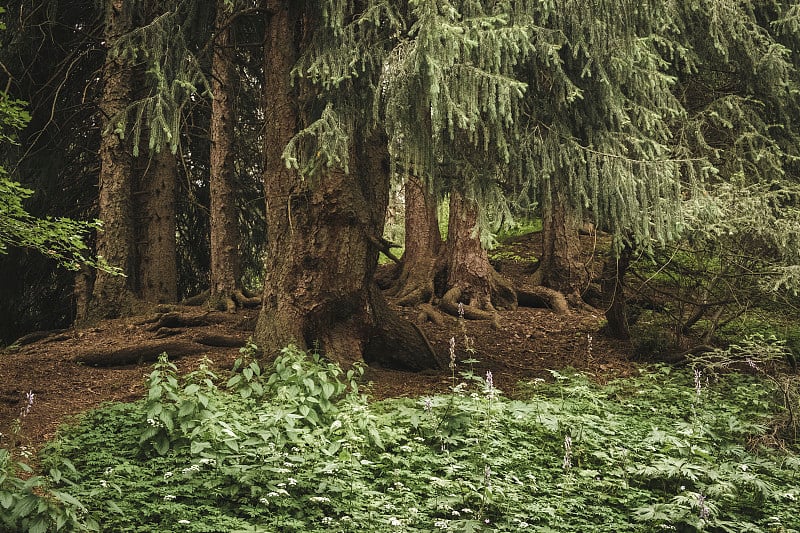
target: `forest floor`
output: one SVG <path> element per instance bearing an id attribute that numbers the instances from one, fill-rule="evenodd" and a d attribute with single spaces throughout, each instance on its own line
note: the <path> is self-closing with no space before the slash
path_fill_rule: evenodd
<path id="1" fill-rule="evenodd" d="M 153 355 L 163 349 L 184 356 L 171 358 L 181 373 L 198 369 L 204 358 L 211 359 L 211 370 L 224 378 L 239 355 L 239 347 L 209 346 L 213 344 L 245 342 L 251 334 L 259 310 L 247 309 L 231 314 L 194 307 L 169 306 L 150 316 L 105 321 L 90 329 L 72 329 L 49 333 L 32 342 L 26 339 L 0 353 L 0 448 L 9 446 L 15 422 L 26 407 L 28 393 L 33 392 L 33 403 L 17 436 L 16 445 L 37 449 L 56 434 L 57 428 L 73 416 L 107 402 L 135 401 L 143 397 L 145 379 L 151 371 Z M 418 323 L 436 351 L 447 359 L 451 336 L 456 340 L 457 373 L 470 370 L 481 376 L 491 370 L 495 387 L 512 396 L 519 382 L 551 377 L 548 371 L 569 367 L 585 372 L 601 382 L 639 372 L 631 361 L 629 344 L 605 338 L 599 331 L 603 321 L 602 310 L 574 310 L 560 316 L 547 309 L 520 307 L 516 310 L 500 312 L 499 327 L 487 321 L 461 321 L 451 316 L 441 325 Z M 370 367 L 365 374 L 366 392 L 375 399 L 406 396 L 424 396 L 447 391 L 452 384 L 450 369 L 413 373 Z M 536 234 L 516 239 L 504 247 L 496 262 L 501 272 L 514 282 L 524 282 L 539 243 Z M 397 308 L 410 320 L 419 321 L 415 309 Z M 97 357 L 106 359 L 102 366 L 94 364 Z M 116 363 L 108 367 L 109 354 Z M 477 363 L 462 363 L 472 359 Z"/>

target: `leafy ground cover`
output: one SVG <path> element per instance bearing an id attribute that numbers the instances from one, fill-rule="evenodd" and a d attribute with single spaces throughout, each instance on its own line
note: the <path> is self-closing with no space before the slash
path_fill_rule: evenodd
<path id="1" fill-rule="evenodd" d="M 78 424 L 62 431 L 40 454 L 42 476 L 22 479 L 20 468 L 7 454 L 0 457 L 0 517 L 9 529 L 37 532 L 57 529 L 119 531 L 624 531 L 800 531 L 796 500 L 800 497 L 800 459 L 792 451 L 774 446 L 770 423 L 777 410 L 775 384 L 758 376 L 655 366 L 638 375 L 600 385 L 578 372 L 551 371 L 552 380 L 531 380 L 510 398 L 495 387 L 492 373 L 472 373 L 469 361 L 452 364 L 449 393 L 423 397 L 369 402 L 359 387 L 360 368 L 345 373 L 321 359 L 290 348 L 265 372 L 245 349 L 231 376 L 215 376 L 206 364 L 184 377 L 163 357 L 148 376 L 146 397 L 138 402 L 110 404 L 82 415 Z"/>

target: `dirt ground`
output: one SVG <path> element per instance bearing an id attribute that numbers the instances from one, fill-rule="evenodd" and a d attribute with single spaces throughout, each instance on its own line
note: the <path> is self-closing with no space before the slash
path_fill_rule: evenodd
<path id="1" fill-rule="evenodd" d="M 132 349 L 157 348 L 167 343 L 178 349 L 187 349 L 190 353 L 174 361 L 181 373 L 196 369 L 203 357 L 211 358 L 213 371 L 224 378 L 239 354 L 239 347 L 207 346 L 208 338 L 245 341 L 250 337 L 258 310 L 250 309 L 228 314 L 195 307 L 171 306 L 167 311 L 197 325 L 171 327 L 147 321 L 147 316 L 106 321 L 91 329 L 73 329 L 51 333 L 38 340 L 0 352 L 0 447 L 10 447 L 14 423 L 26 407 L 28 393 L 33 392 L 33 403 L 14 444 L 36 449 L 55 435 L 58 427 L 72 416 L 110 401 L 133 401 L 143 397 L 145 379 L 151 370 L 151 363 L 139 360 L 108 367 L 93 365 L 92 354 L 115 351 L 122 356 Z M 472 369 L 481 376 L 491 369 L 495 386 L 512 396 L 519 382 L 549 377 L 548 369 L 575 368 L 593 375 L 600 381 L 637 372 L 630 360 L 630 348 L 627 344 L 605 338 L 599 331 L 603 317 L 601 311 L 575 310 L 565 315 L 557 315 L 547 309 L 521 307 L 516 310 L 500 312 L 499 328 L 486 321 L 460 321 L 449 316 L 442 325 L 416 322 L 437 352 L 447 358 L 451 336 L 456 340 L 457 371 Z M 427 395 L 446 391 L 451 383 L 449 368 L 438 372 L 410 373 L 370 367 L 365 376 L 368 394 L 374 398 Z M 505 259 L 498 266 L 511 280 L 525 276 L 531 263 L 524 263 L 535 243 L 522 239 L 509 246 L 515 259 Z M 409 319 L 419 321 L 415 309 L 397 308 Z M 477 359 L 478 363 L 461 363 L 467 359 Z M 467 350 L 466 342 L 472 344 L 474 351 Z"/>

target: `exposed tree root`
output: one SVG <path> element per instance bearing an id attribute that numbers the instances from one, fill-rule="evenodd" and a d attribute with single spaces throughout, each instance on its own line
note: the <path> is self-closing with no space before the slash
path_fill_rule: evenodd
<path id="1" fill-rule="evenodd" d="M 209 299 L 210 295 L 210 290 L 206 290 L 198 294 L 187 298 L 182 301 L 180 305 L 189 306 L 201 306 L 206 304 Z"/>
<path id="2" fill-rule="evenodd" d="M 418 305 L 418 308 L 420 312 L 418 316 L 418 321 L 422 322 L 429 320 L 435 324 L 439 326 L 444 325 L 445 319 L 444 315 L 437 310 L 433 305 L 426 303 Z"/>
<path id="3" fill-rule="evenodd" d="M 220 335 L 204 335 L 193 338 L 193 342 L 207 346 L 218 347 L 238 348 L 247 345 L 247 340 L 235 337 Z"/>
<path id="4" fill-rule="evenodd" d="M 439 357 L 422 331 L 413 322 L 403 319 L 396 313 L 389 308 L 383 295 L 376 286 L 371 289 L 370 302 L 373 318 L 367 343 L 363 350 L 363 360 L 369 364 L 376 363 L 382 366 L 403 370 L 420 371 L 429 369 L 444 368 L 443 360 Z"/>
<path id="5" fill-rule="evenodd" d="M 19 338 L 12 343 L 12 346 L 23 346 L 53 336 L 58 336 L 68 331 L 67 329 L 56 329 L 58 330 L 40 331 L 36 331 L 25 335 Z M 55 339 L 47 339 L 51 341 Z"/>
<path id="6" fill-rule="evenodd" d="M 167 353 L 170 359 L 174 360 L 185 356 L 194 355 L 204 352 L 207 348 L 192 342 L 175 341 L 169 342 L 107 350 L 108 351 L 97 351 L 79 355 L 72 359 L 76 362 L 99 367 L 114 367 L 127 366 L 155 362 L 162 353 Z"/>
<path id="7" fill-rule="evenodd" d="M 471 320 L 495 320 L 496 316 L 496 311 L 492 310 L 484 310 L 472 305 L 460 302 L 463 292 L 460 286 L 454 286 L 445 293 L 438 305 L 441 309 L 449 314 Z"/>
<path id="8" fill-rule="evenodd" d="M 261 304 L 261 299 L 260 295 L 249 295 L 242 291 L 238 290 L 233 292 L 232 298 L 239 307 L 244 308 L 258 308 Z"/>
<path id="9" fill-rule="evenodd" d="M 527 307 L 542 308 L 548 308 L 557 314 L 565 314 L 570 310 L 566 299 L 564 295 L 558 291 L 541 286 L 526 287 L 517 287 L 517 296 L 519 305 Z"/>
<path id="10" fill-rule="evenodd" d="M 243 290 L 237 290 L 224 294 L 220 294 L 213 298 L 209 290 L 205 290 L 199 294 L 185 299 L 181 303 L 181 305 L 198 307 L 206 305 L 216 310 L 233 313 L 240 308 L 258 308 L 261 304 L 261 297 L 258 295 L 250 294 Z"/>
<path id="11" fill-rule="evenodd" d="M 162 328 L 180 328 L 206 326 L 216 323 L 222 322 L 222 320 L 215 320 L 209 317 L 208 314 L 201 316 L 190 316 L 182 314 L 178 312 L 170 312 L 157 315 L 144 323 L 154 323 L 146 329 L 152 332 L 157 331 Z"/>

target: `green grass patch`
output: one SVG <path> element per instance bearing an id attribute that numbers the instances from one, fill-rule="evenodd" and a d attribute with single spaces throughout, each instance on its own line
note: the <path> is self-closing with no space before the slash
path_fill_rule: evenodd
<path id="1" fill-rule="evenodd" d="M 656 531 L 798 531 L 797 500 L 800 496 L 800 460 L 794 453 L 759 446 L 777 409 L 771 384 L 751 376 L 728 374 L 710 381 L 687 372 L 657 366 L 637 377 L 599 386 L 582 374 L 552 371 L 553 382 L 536 381 L 523 386 L 523 399 L 506 399 L 488 376 L 462 375 L 448 395 L 370 403 L 358 389 L 359 368 L 346 373 L 316 356 L 289 347 L 267 373 L 246 352 L 225 385 L 205 368 L 181 379 L 170 362 L 162 358 L 149 377 L 147 398 L 132 404 L 112 404 L 87 414 L 42 453 L 46 490 L 70 495 L 58 505 L 69 507 L 88 529 L 119 532 L 252 531 L 270 532 L 477 531 L 643 532 Z M 6 494 L 17 495 L 24 489 L 9 484 L 15 477 L 7 463 L 0 487 L 0 519 L 11 528 L 36 515 L 36 508 L 17 510 Z M 44 530 L 57 530 L 55 521 Z"/>

